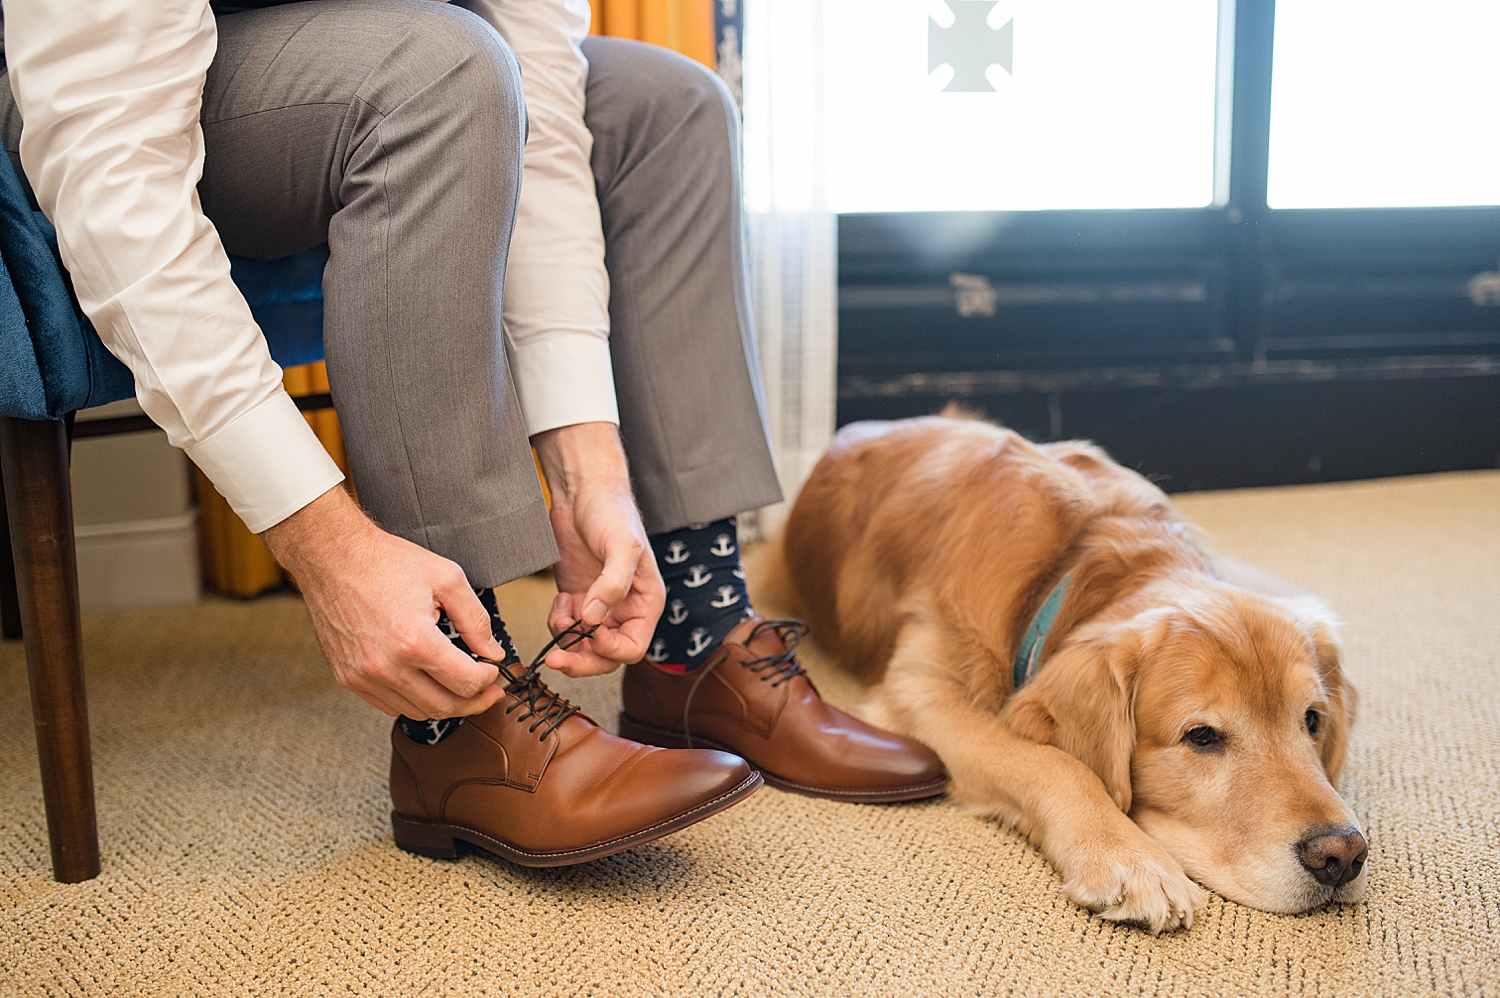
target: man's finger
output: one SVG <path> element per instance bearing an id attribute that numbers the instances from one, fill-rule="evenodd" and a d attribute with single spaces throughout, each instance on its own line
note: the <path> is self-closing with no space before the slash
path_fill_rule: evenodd
<path id="1" fill-rule="evenodd" d="M 505 696 L 504 687 L 500 684 L 494 684 L 487 688 L 474 698 L 457 702 L 454 706 L 452 716 L 470 716 L 482 713 L 490 709 Z"/>
<path id="2" fill-rule="evenodd" d="M 405 715 L 415 720 L 423 720 L 431 718 L 444 718 L 456 715 L 457 699 L 428 676 L 418 671 L 402 678 L 400 689 L 396 691 L 413 706 L 403 711 Z"/>
<path id="3" fill-rule="evenodd" d="M 366 676 L 362 686 L 349 686 L 356 694 L 391 717 L 402 715 L 416 719 L 424 719 L 427 715 L 423 713 L 421 708 L 410 702 L 391 687 L 379 684 Z"/>
<path id="4" fill-rule="evenodd" d="M 573 599 L 570 593 L 560 592 L 555 599 L 548 616 L 547 625 L 551 634 L 556 636 L 577 620 L 577 616 L 573 608 Z"/>
<path id="5" fill-rule="evenodd" d="M 485 710 L 504 695 L 503 687 L 493 682 L 478 689 L 470 696 L 455 692 L 424 668 L 405 670 L 394 684 L 396 693 L 404 697 L 422 711 L 421 718 L 440 718 L 467 715 Z M 475 663 L 450 646 L 449 650 L 472 665 L 479 665 L 495 675 L 495 668 L 484 663 Z M 443 664 L 451 667 L 454 663 L 450 661 Z"/>
<path id="6" fill-rule="evenodd" d="M 641 558 L 644 545 L 631 534 L 627 539 L 615 544 L 607 554 L 602 571 L 585 596 L 581 616 L 586 624 L 593 625 L 601 623 L 629 592 Z"/>
<path id="7" fill-rule="evenodd" d="M 649 644 L 654 629 L 642 618 L 632 618 L 615 627 L 602 627 L 595 631 L 591 641 L 591 651 L 602 658 L 618 662 L 635 662 L 641 660 Z"/>
<path id="8" fill-rule="evenodd" d="M 547 654 L 544 664 L 572 676 L 596 675 L 615 671 L 620 665 L 638 661 L 643 658 L 653 632 L 653 626 L 645 618 L 631 618 L 616 626 L 601 626 L 594 630 L 590 638 L 576 643 L 569 648 L 557 648 Z M 559 631 L 572 623 L 571 619 L 562 619 L 555 630 Z"/>
<path id="9" fill-rule="evenodd" d="M 499 661 L 506 654 L 499 642 L 494 638 L 489 614 L 459 569 L 450 575 L 442 575 L 434 584 L 433 591 L 440 605 L 469 649 L 483 657 Z"/>
<path id="10" fill-rule="evenodd" d="M 554 649 L 544 661 L 547 666 L 575 678 L 605 674 L 615 671 L 621 663 L 615 660 L 604 658 L 596 654 Z"/>
<path id="11" fill-rule="evenodd" d="M 417 719 L 458 717 L 475 715 L 488 710 L 505 696 L 503 685 L 494 684 L 486 688 L 473 698 L 457 698 L 425 674 L 416 673 L 416 677 L 407 684 L 406 689 L 413 700 L 415 713 L 404 711 L 407 716 Z"/>
<path id="12" fill-rule="evenodd" d="M 436 681 L 448 694 L 460 700 L 472 699 L 494 684 L 500 675 L 497 667 L 487 662 L 477 661 L 461 651 L 433 628 L 431 645 L 424 649 L 418 666 L 420 673 Z"/>
<path id="13" fill-rule="evenodd" d="M 356 689 L 354 691 L 359 697 L 389 716 L 395 717 L 402 713 L 400 710 L 389 705 L 382 699 L 370 693 Z"/>

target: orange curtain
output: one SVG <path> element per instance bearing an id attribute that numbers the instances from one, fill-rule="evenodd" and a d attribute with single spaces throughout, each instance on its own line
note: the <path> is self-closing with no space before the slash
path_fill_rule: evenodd
<path id="1" fill-rule="evenodd" d="M 258 535 L 251 534 L 201 472 L 195 472 L 198 485 L 200 553 L 205 585 L 209 590 L 240 597 L 252 597 L 283 584 L 283 575 Z M 678 51 L 711 68 L 716 68 L 714 0 L 592 0 L 592 33 L 644 41 Z M 303 414 L 345 474 L 349 474 L 347 457 L 336 415 L 330 410 Z M 285 370 L 284 380 L 289 392 L 295 396 L 329 391 L 325 368 L 322 362 Z"/>
<path id="2" fill-rule="evenodd" d="M 592 33 L 647 42 L 675 50 L 711 68 L 716 67 L 715 48 L 714 0 L 590 0 L 592 11 Z"/>

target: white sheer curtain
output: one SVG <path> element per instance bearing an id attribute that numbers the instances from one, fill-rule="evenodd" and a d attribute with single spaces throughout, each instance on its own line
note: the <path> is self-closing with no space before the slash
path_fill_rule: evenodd
<path id="1" fill-rule="evenodd" d="M 771 437 L 787 502 L 762 510 L 757 519 L 762 536 L 774 533 L 782 523 L 797 492 L 831 438 L 835 421 L 837 326 L 837 270 L 836 221 L 827 204 L 824 176 L 823 0 L 743 0 L 745 21 L 743 67 L 745 186 L 752 290 Z"/>

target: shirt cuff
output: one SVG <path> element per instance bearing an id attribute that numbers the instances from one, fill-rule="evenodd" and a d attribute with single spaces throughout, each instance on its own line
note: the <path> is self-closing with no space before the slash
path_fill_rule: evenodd
<path id="1" fill-rule="evenodd" d="M 588 422 L 619 422 L 618 409 L 608 340 L 595 334 L 557 331 L 520 346 L 508 343 L 514 383 L 528 436 L 564 426 Z"/>
<path id="2" fill-rule="evenodd" d="M 253 533 L 261 533 L 285 519 L 343 481 L 343 475 L 286 392 L 282 390 L 217 433 L 185 449 L 188 457 L 200 468 Z"/>

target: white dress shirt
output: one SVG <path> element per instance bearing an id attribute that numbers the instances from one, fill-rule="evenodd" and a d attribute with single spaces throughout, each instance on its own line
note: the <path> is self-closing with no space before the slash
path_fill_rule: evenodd
<path id="1" fill-rule="evenodd" d="M 205 473 L 253 532 L 265 531 L 337 484 L 343 478 L 289 398 L 259 328 L 231 278 L 227 256 L 195 193 L 205 158 L 200 119 L 202 89 L 218 38 L 208 0 L 5 0 L 5 42 L 10 79 L 24 123 L 20 157 L 42 208 L 57 229 L 60 250 L 80 301 L 106 346 L 132 370 L 141 407 Z M 588 0 L 472 0 L 467 4 L 499 30 L 519 56 L 530 119 L 522 192 L 504 296 L 503 331 L 528 434 L 585 421 L 618 421 L 608 347 L 608 290 L 602 231 L 590 165 L 591 139 L 583 120 L 587 64 L 579 46 L 590 25 Z"/>

